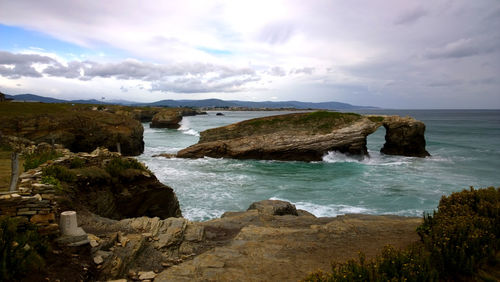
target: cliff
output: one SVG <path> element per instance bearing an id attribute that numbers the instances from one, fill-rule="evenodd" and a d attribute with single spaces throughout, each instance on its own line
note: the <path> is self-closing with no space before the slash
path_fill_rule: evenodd
<path id="1" fill-rule="evenodd" d="M 291 160 L 300 161 L 320 161 L 330 150 L 355 155 L 367 155 L 366 137 L 377 130 L 381 125 L 386 128 L 386 143 L 382 152 L 388 154 L 423 157 L 430 155 L 425 149 L 425 140 L 424 135 L 425 125 L 421 122 L 409 117 L 387 116 L 363 116 L 357 114 L 319 111 L 310 113 L 298 113 L 260 118 L 245 121 L 223 127 L 207 130 L 200 133 L 199 143 L 178 152 L 177 156 L 183 158 L 218 157 L 245 159 Z"/>
<path id="2" fill-rule="evenodd" d="M 141 123 L 133 118 L 104 111 L 97 110 L 97 107 L 88 105 L 30 103 L 0 103 L 0 130 L 2 134 L 25 138 L 37 143 L 45 142 L 62 144 L 73 152 L 90 152 L 99 147 L 105 147 L 113 151 L 117 151 L 117 143 L 120 143 L 121 151 L 124 155 L 139 155 L 144 151 L 143 130 Z"/>
<path id="3" fill-rule="evenodd" d="M 415 230 L 422 219 L 393 216 L 349 215 L 332 218 L 317 218 L 305 211 L 298 210 L 289 202 L 265 200 L 251 205 L 247 211 L 239 212 L 227 212 L 220 218 L 205 222 L 193 222 L 180 218 L 170 218 L 165 220 L 144 217 L 113 221 L 85 213 L 80 214 L 79 221 L 96 243 L 92 249 L 92 255 L 103 258 L 98 276 L 99 281 L 121 278 L 136 280 L 149 275 L 156 281 L 261 281 L 271 280 L 284 281 L 296 281 L 302 279 L 311 271 L 321 269 L 325 271 L 329 270 L 331 261 L 345 261 L 356 256 L 361 249 L 369 258 L 377 254 L 385 245 L 390 244 L 396 247 L 404 247 L 419 239 Z"/>

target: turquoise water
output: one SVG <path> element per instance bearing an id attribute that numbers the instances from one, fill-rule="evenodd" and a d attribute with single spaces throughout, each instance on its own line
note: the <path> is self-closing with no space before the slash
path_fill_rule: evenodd
<path id="1" fill-rule="evenodd" d="M 299 208 L 304 209 L 318 216 L 333 216 L 348 213 L 391 214 L 410 216 L 421 216 L 423 212 L 435 209 L 441 196 L 473 186 L 477 187 L 500 186 L 500 110 L 372 110 L 359 113 L 410 115 L 426 123 L 427 149 L 432 156 L 426 159 L 383 155 L 378 153 L 384 142 L 385 131 L 383 127 L 368 137 L 369 158 L 357 159 L 333 152 L 325 156 L 323 161 L 313 163 L 222 159 L 205 158 L 193 160 L 187 159 L 169 159 L 151 156 L 160 153 L 173 153 L 197 142 L 201 131 L 251 118 L 287 112 L 224 112 L 225 116 L 217 116 L 212 112 L 205 116 L 184 117 L 180 130 L 162 129 L 151 129 L 144 123 L 145 152 L 139 158 L 155 173 L 159 180 L 175 189 L 185 218 L 202 221 L 218 217 L 226 211 L 245 211 L 252 202 L 267 199 L 279 199 L 292 202 Z"/>

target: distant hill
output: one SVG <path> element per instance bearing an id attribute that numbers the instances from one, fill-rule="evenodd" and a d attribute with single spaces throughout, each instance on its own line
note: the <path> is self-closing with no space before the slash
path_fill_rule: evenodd
<path id="1" fill-rule="evenodd" d="M 163 100 L 147 104 L 140 104 L 143 105 L 148 105 L 172 107 L 202 107 L 207 108 L 212 107 L 216 108 L 229 107 L 263 108 L 284 108 L 307 109 L 326 109 L 330 110 L 349 109 L 363 109 L 374 108 L 376 107 L 359 106 L 338 102 L 323 102 L 315 103 L 311 102 L 289 101 L 281 101 L 277 102 L 271 101 L 257 102 L 233 100 L 228 101 L 217 99 L 207 99 L 203 100 Z"/>
<path id="2" fill-rule="evenodd" d="M 69 101 L 53 98 L 40 96 L 32 94 L 21 94 L 19 95 L 6 95 L 6 97 L 11 98 L 18 101 L 27 101 L 25 102 L 31 101 L 35 102 L 54 103 L 66 103 Z"/>
<path id="3" fill-rule="evenodd" d="M 17 101 L 33 102 L 54 103 L 65 103 L 86 104 L 107 104 L 102 101 L 100 101 L 95 99 L 81 100 L 83 99 L 75 100 L 65 100 L 47 97 L 31 94 L 8 95 L 6 95 L 7 98 L 11 98 Z"/>
<path id="4" fill-rule="evenodd" d="M 336 102 L 323 102 L 315 103 L 311 102 L 289 101 L 269 101 L 259 102 L 232 100 L 229 101 L 218 99 L 188 100 L 162 100 L 150 103 L 140 103 L 123 100 L 118 100 L 102 101 L 94 99 L 65 100 L 47 97 L 31 94 L 9 95 L 5 94 L 6 98 L 11 98 L 18 101 L 28 101 L 50 103 L 64 103 L 87 104 L 113 104 L 126 105 L 149 106 L 176 107 L 214 108 L 232 108 L 236 107 L 253 108 L 268 108 L 275 109 L 284 108 L 307 109 L 347 110 L 352 109 L 372 109 L 377 107 L 351 105 L 346 103 Z"/>

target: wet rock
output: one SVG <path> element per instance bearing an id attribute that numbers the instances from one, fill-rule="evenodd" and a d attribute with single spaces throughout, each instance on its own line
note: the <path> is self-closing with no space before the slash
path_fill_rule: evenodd
<path id="1" fill-rule="evenodd" d="M 265 200 L 261 201 L 252 203 L 248 209 L 249 210 L 253 209 L 257 210 L 261 213 L 269 215 L 276 215 L 280 216 L 287 215 L 291 215 L 298 216 L 298 214 L 295 206 L 288 202 L 277 200 Z"/>

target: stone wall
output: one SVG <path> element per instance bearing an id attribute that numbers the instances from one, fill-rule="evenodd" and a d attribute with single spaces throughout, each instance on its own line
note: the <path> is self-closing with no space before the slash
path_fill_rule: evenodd
<path id="1" fill-rule="evenodd" d="M 10 192 L 5 192 L 0 194 L 0 215 L 4 215 L 21 218 L 23 222 L 30 222 L 38 226 L 39 233 L 43 235 L 57 235 L 59 232 L 58 220 L 56 219 L 58 212 L 56 200 L 57 196 L 52 185 L 48 185 L 39 183 L 41 179 L 41 171 L 31 170 L 22 174 L 20 178 L 21 186 L 18 191 Z"/>

